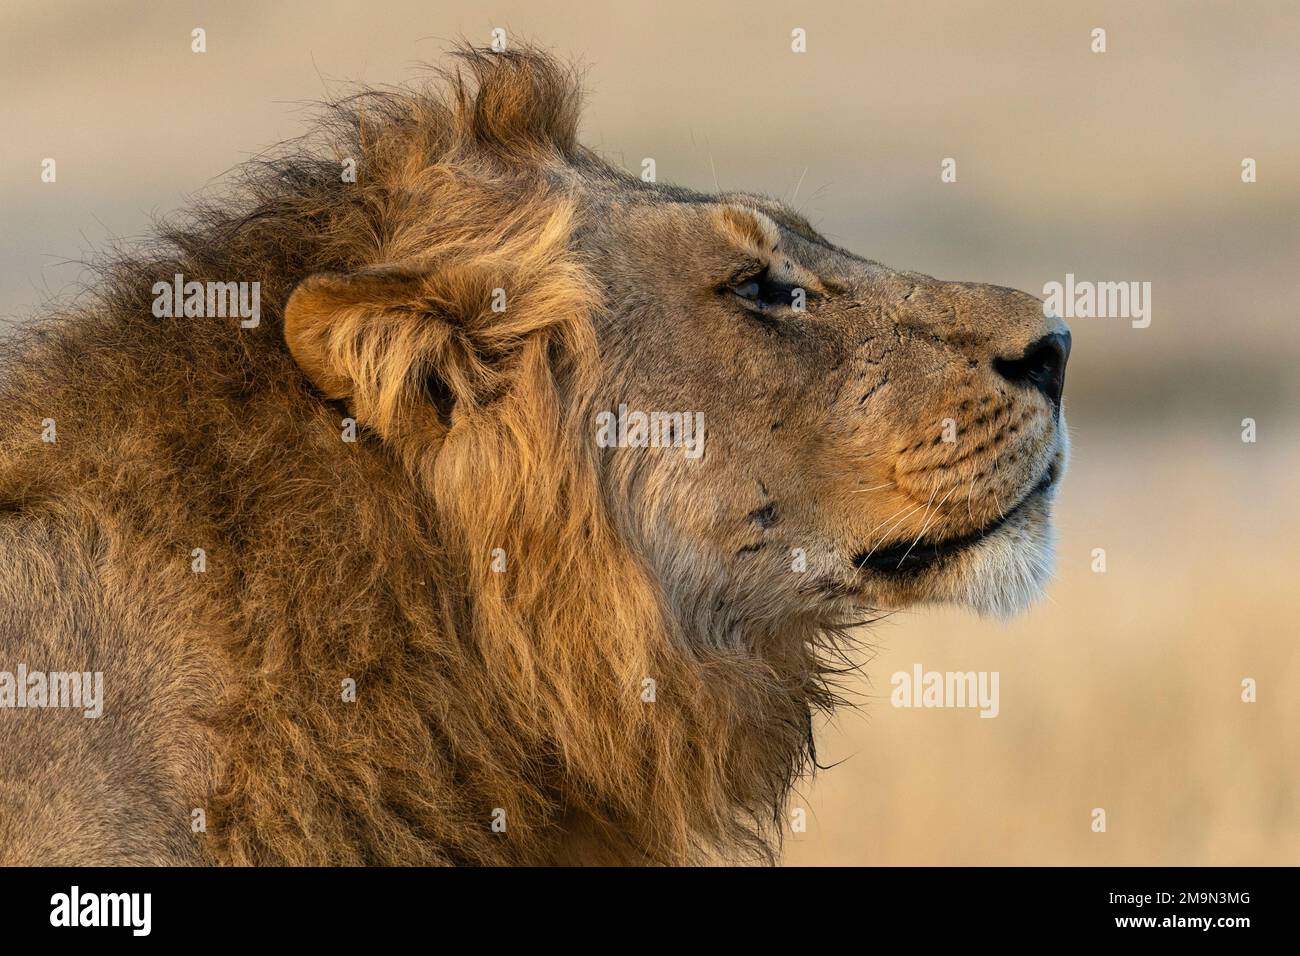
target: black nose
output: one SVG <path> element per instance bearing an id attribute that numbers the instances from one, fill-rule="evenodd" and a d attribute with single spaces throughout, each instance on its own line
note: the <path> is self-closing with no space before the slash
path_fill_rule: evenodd
<path id="1" fill-rule="evenodd" d="M 993 363 L 994 370 L 1014 384 L 1025 385 L 1038 389 L 1059 409 L 1064 383 L 1065 370 L 1071 347 L 1071 337 L 1069 332 L 1060 332 L 1047 335 L 1032 344 L 1020 358 L 1014 359 L 997 358 Z"/>

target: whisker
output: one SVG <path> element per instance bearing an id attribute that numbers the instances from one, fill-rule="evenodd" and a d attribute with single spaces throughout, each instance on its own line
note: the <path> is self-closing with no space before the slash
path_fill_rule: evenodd
<path id="1" fill-rule="evenodd" d="M 852 493 L 864 493 L 888 487 L 894 486 L 896 482 L 890 481 L 885 483 L 871 488 L 861 489 L 857 489 Z"/>
<path id="2" fill-rule="evenodd" d="M 997 495 L 994 494 L 990 496 L 994 504 L 998 511 L 1000 518 L 1004 521 L 1006 516 L 1001 503 L 998 499 Z M 992 462 L 993 469 L 1000 479 L 1000 470 L 998 466 L 996 458 Z"/>
<path id="3" fill-rule="evenodd" d="M 911 509 L 899 519 L 891 524 L 885 533 L 885 537 L 870 549 L 865 558 L 870 558 L 873 553 L 886 541 L 888 532 L 893 530 L 899 524 L 912 514 L 924 507 L 928 509 L 929 505 L 928 503 L 925 505 L 918 505 Z M 877 528 L 868 533 L 869 538 L 880 526 L 879 524 Z M 896 511 L 894 518 L 899 515 Z M 933 494 L 930 499 L 933 500 Z M 888 521 L 891 519 L 885 519 Z"/>
<path id="4" fill-rule="evenodd" d="M 797 197 L 807 172 L 809 171 L 809 167 L 805 166 L 794 188 L 790 203 L 791 206 L 797 206 Z"/>
<path id="5" fill-rule="evenodd" d="M 900 568 L 911 551 L 921 539 L 933 518 L 937 516 L 943 504 L 952 493 L 959 486 L 954 486 L 944 497 L 935 508 L 934 514 L 926 519 L 922 526 L 921 530 L 915 539 L 900 559 L 898 566 Z"/>

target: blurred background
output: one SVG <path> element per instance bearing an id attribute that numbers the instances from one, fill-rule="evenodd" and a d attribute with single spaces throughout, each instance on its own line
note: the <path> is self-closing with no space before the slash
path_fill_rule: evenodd
<path id="1" fill-rule="evenodd" d="M 352 83 L 402 84 L 462 36 L 482 46 L 498 26 L 586 65 L 585 142 L 634 171 L 653 156 L 660 181 L 765 192 L 788 200 L 834 241 L 897 268 L 1041 291 L 1070 272 L 1082 280 L 1151 282 L 1152 324 L 1139 330 L 1124 319 L 1076 319 L 1066 398 L 1074 455 L 1059 503 L 1059 576 L 1047 599 L 1009 625 L 942 610 L 900 613 L 863 636 L 876 655 L 850 687 L 863 704 L 819 730 L 821 761 L 839 765 L 799 788 L 808 828 L 786 838 L 787 864 L 1294 864 L 1300 861 L 1300 587 L 1300 426 L 1297 422 L 1300 278 L 1300 8 L 1293 2 L 818 2 L 392 2 L 147 2 L 6 0 L 0 15 L 0 87 L 7 91 L 0 168 L 0 329 L 86 280 L 81 261 L 113 240 L 137 237 L 245 158 L 305 130 L 312 101 L 347 91 Z M 1001 715 L 890 707 L 890 675 L 918 663 L 928 670 L 1001 672 Z M 57 184 L 40 182 L 43 158 L 57 159 Z M 193 28 L 207 30 L 207 53 L 189 51 Z M 940 182 L 940 162 L 956 159 L 957 182 Z M 1257 681 L 1258 702 L 1241 702 L 1242 679 Z M 1256 160 L 1258 182 L 1242 183 L 1241 162 Z M 807 53 L 791 52 L 793 29 L 806 30 Z M 1257 442 L 1242 442 L 1242 419 L 1257 421 Z M 1106 833 L 1090 829 L 1096 807 L 1107 810 Z M 1106 29 L 1106 53 L 1091 52 L 1096 27 Z M 1106 550 L 1106 572 L 1093 571 L 1095 548 Z"/>

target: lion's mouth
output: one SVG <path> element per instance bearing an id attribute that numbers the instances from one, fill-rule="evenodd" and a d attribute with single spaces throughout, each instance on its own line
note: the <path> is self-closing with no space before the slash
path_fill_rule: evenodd
<path id="1" fill-rule="evenodd" d="M 853 558 L 853 563 L 858 569 L 889 576 L 902 576 L 915 574 L 929 569 L 951 556 L 975 546 L 995 533 L 1028 508 L 1030 504 L 1053 487 L 1059 475 L 1058 465 L 1054 460 L 1048 467 L 1041 478 L 1015 505 L 989 524 L 968 534 L 936 541 L 904 541 L 886 548 L 877 548 L 862 552 Z"/>

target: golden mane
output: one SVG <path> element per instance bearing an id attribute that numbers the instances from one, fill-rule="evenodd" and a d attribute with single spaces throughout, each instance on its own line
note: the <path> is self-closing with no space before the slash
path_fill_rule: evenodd
<path id="1" fill-rule="evenodd" d="M 580 96 L 575 76 L 535 49 L 500 54 L 462 50 L 459 69 L 416 91 L 369 92 L 333 105 L 316 137 L 245 168 L 234 194 L 208 202 L 146 249 L 118 254 L 86 302 L 26 330 L 8 348 L 0 391 L 11 412 L 0 440 L 0 509 L 76 536 L 93 586 L 142 596 L 129 619 L 188 662 L 173 679 L 216 688 L 191 712 L 208 730 L 216 797 L 206 805 L 210 859 L 235 864 L 686 862 L 739 853 L 769 855 L 790 786 L 811 759 L 811 711 L 831 703 L 814 631 L 748 655 L 687 640 L 648 569 L 620 538 L 591 443 L 599 277 L 569 246 L 580 201 L 565 184 L 588 169 L 617 174 L 576 144 Z M 186 279 L 260 281 L 263 319 L 257 328 L 150 315 L 150 288 L 180 272 Z M 429 404 L 430 370 L 438 368 L 468 425 L 450 432 Z M 34 422 L 57 419 L 58 445 L 41 445 Z M 355 444 L 340 441 L 341 420 L 351 414 L 363 428 Z M 207 573 L 189 573 L 192 548 L 208 554 Z M 290 348 L 318 362 L 309 382 Z M 330 326 L 312 321 L 325 302 L 337 310 Z M 341 681 L 356 680 L 356 703 L 341 700 Z M 491 309 L 495 289 L 510 296 L 505 313 Z M 355 160 L 356 183 L 340 178 L 346 160 Z M 292 293 L 298 306 L 290 329 L 283 318 Z M 337 288 L 330 275 L 362 277 Z"/>

